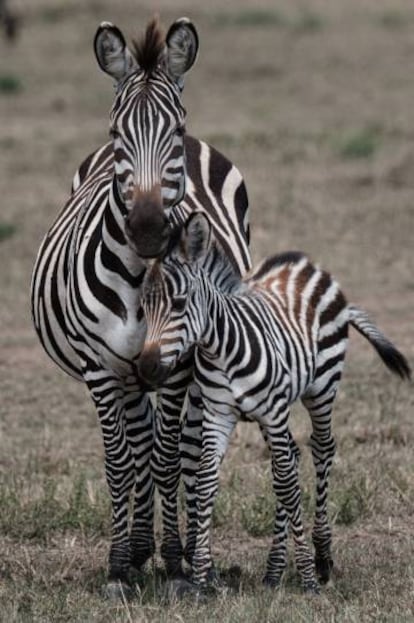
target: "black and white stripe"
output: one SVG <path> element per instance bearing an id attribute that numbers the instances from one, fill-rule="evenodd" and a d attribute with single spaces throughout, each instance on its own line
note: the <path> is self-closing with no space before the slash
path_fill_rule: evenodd
<path id="1" fill-rule="evenodd" d="M 227 159 L 204 143 L 183 135 L 184 112 L 180 100 L 183 75 L 177 75 L 180 53 L 174 57 L 174 73 L 167 63 L 177 35 L 191 40 L 186 49 L 192 49 L 194 28 L 187 20 L 179 20 L 171 27 L 165 44 L 155 23 L 149 26 L 137 57 L 146 66 L 140 66 L 126 46 L 121 32 L 110 24 L 101 25 L 94 43 L 100 65 L 118 80 L 117 94 L 111 115 L 113 140 L 86 159 L 75 176 L 71 197 L 45 237 L 38 253 L 32 280 L 32 311 L 35 328 L 47 353 L 65 372 L 87 384 L 98 413 L 104 442 L 106 473 L 113 504 L 113 530 L 108 579 L 126 581 L 129 565 L 141 566 L 154 550 L 153 523 L 153 480 L 158 486 L 162 497 L 163 529 L 162 553 L 169 571 L 179 571 L 182 552 L 177 520 L 177 491 L 180 474 L 179 444 L 181 433 L 180 416 L 185 395 L 192 376 L 192 361 L 181 362 L 159 392 L 158 408 L 160 416 L 155 418 L 145 384 L 137 373 L 137 365 L 145 338 L 146 326 L 141 305 L 142 283 L 147 266 L 136 250 L 156 255 L 162 250 L 173 224 L 178 223 L 195 209 L 202 207 L 210 216 L 217 235 L 238 272 L 243 273 L 251 266 L 248 245 L 247 196 L 241 174 Z M 183 438 L 198 444 L 200 413 L 194 408 L 189 410 Z M 135 498 L 132 525 L 128 532 L 128 501 L 133 490 Z M 186 70 L 194 59 L 183 58 Z M 189 402 L 198 407 L 197 396 Z"/>
<path id="2" fill-rule="evenodd" d="M 146 370 L 147 381 L 159 383 L 186 352 L 196 346 L 196 377 L 205 407 L 201 456 L 197 475 L 196 502 L 198 521 L 192 561 L 195 583 L 204 584 L 212 565 L 209 536 L 213 505 L 218 486 L 218 469 L 238 418 L 258 421 L 272 456 L 273 484 L 277 499 L 274 536 L 268 559 L 265 582 L 273 586 L 279 585 L 286 562 L 286 542 L 288 523 L 292 530 L 295 546 L 296 562 L 305 590 L 318 591 L 317 574 L 323 583 L 328 580 L 332 565 L 331 550 L 331 533 L 327 516 L 328 479 L 335 451 L 335 444 L 331 428 L 331 412 L 342 372 L 347 345 L 349 324 L 357 328 L 376 349 L 390 370 L 404 378 L 409 376 L 410 369 L 403 355 L 387 340 L 362 311 L 348 304 L 337 283 L 329 274 L 312 265 L 304 254 L 292 252 L 268 258 L 242 280 L 235 272 L 215 241 L 207 218 L 200 213 L 191 216 L 164 259 L 156 262 L 144 279 L 144 308 L 148 329 L 141 364 L 152 354 L 152 366 Z M 289 406 L 300 398 L 308 411 L 312 423 L 311 446 L 316 475 L 316 510 L 312 536 L 316 554 L 314 559 L 306 542 L 302 523 L 297 466 L 299 453 L 289 430 Z"/>

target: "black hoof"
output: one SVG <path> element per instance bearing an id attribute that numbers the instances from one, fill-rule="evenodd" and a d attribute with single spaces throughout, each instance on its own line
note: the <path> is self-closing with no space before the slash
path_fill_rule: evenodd
<path id="1" fill-rule="evenodd" d="M 110 601 L 118 601 L 122 602 L 129 601 L 133 597 L 134 593 L 133 589 L 129 584 L 124 581 L 118 580 L 108 580 L 107 584 L 103 588 L 103 594 L 104 598 Z"/>
<path id="2" fill-rule="evenodd" d="M 325 584 L 329 581 L 332 569 L 333 569 L 333 560 L 330 558 L 323 558 L 315 557 L 315 565 L 316 573 L 321 584 Z"/>
<path id="3" fill-rule="evenodd" d="M 262 581 L 263 585 L 268 588 L 273 589 L 278 589 L 280 586 L 280 577 L 279 579 L 271 577 L 267 575 L 265 575 Z"/>
<path id="4" fill-rule="evenodd" d="M 148 549 L 133 553 L 131 560 L 131 566 L 136 570 L 140 571 L 145 564 L 154 554 L 156 548 L 148 548 Z"/>
<path id="5" fill-rule="evenodd" d="M 223 580 L 218 572 L 215 567 L 211 567 L 208 571 L 206 580 L 206 584 L 208 588 L 218 589 L 224 587 L 225 585 L 224 581 Z"/>
<path id="6" fill-rule="evenodd" d="M 167 582 L 166 596 L 169 601 L 179 600 L 183 599 L 187 597 L 192 597 L 197 598 L 199 590 L 197 586 L 193 583 L 184 577 L 171 580 Z"/>
<path id="7" fill-rule="evenodd" d="M 165 571 L 168 578 L 175 579 L 179 579 L 186 578 L 186 574 L 184 573 L 182 565 L 181 560 L 177 561 L 164 561 Z"/>
<path id="8" fill-rule="evenodd" d="M 304 583 L 303 588 L 305 594 L 314 595 L 319 595 L 320 593 L 320 588 L 317 582 L 315 581 L 311 581 Z"/>

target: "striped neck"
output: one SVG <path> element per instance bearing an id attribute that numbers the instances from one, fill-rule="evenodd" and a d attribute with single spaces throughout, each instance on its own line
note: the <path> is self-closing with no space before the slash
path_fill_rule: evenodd
<path id="1" fill-rule="evenodd" d="M 111 251 L 113 260 L 118 266 L 118 271 L 121 263 L 131 276 L 132 282 L 136 282 L 137 287 L 141 285 L 146 266 L 142 259 L 138 256 L 135 250 L 130 247 L 125 234 L 125 220 L 127 213 L 126 207 L 119 194 L 118 188 L 115 176 L 112 179 L 111 186 L 103 217 L 102 234 L 102 252 L 109 249 Z"/>

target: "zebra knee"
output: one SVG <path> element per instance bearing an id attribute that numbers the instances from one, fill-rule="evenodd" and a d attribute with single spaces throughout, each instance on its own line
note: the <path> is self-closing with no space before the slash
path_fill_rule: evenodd
<path id="1" fill-rule="evenodd" d="M 335 454 L 336 450 L 336 443 L 334 438 L 330 432 L 326 433 L 317 433 L 313 432 L 310 437 L 310 444 L 314 461 L 319 463 L 323 463 L 328 460 L 332 460 Z"/>

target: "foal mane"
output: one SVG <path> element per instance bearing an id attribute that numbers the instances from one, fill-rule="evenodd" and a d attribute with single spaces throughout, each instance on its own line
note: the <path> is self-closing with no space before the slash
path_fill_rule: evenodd
<path id="1" fill-rule="evenodd" d="M 145 32 L 139 40 L 133 40 L 133 54 L 140 68 L 148 74 L 150 74 L 156 69 L 160 62 L 165 46 L 165 35 L 160 23 L 159 18 L 156 14 L 147 25 Z"/>

